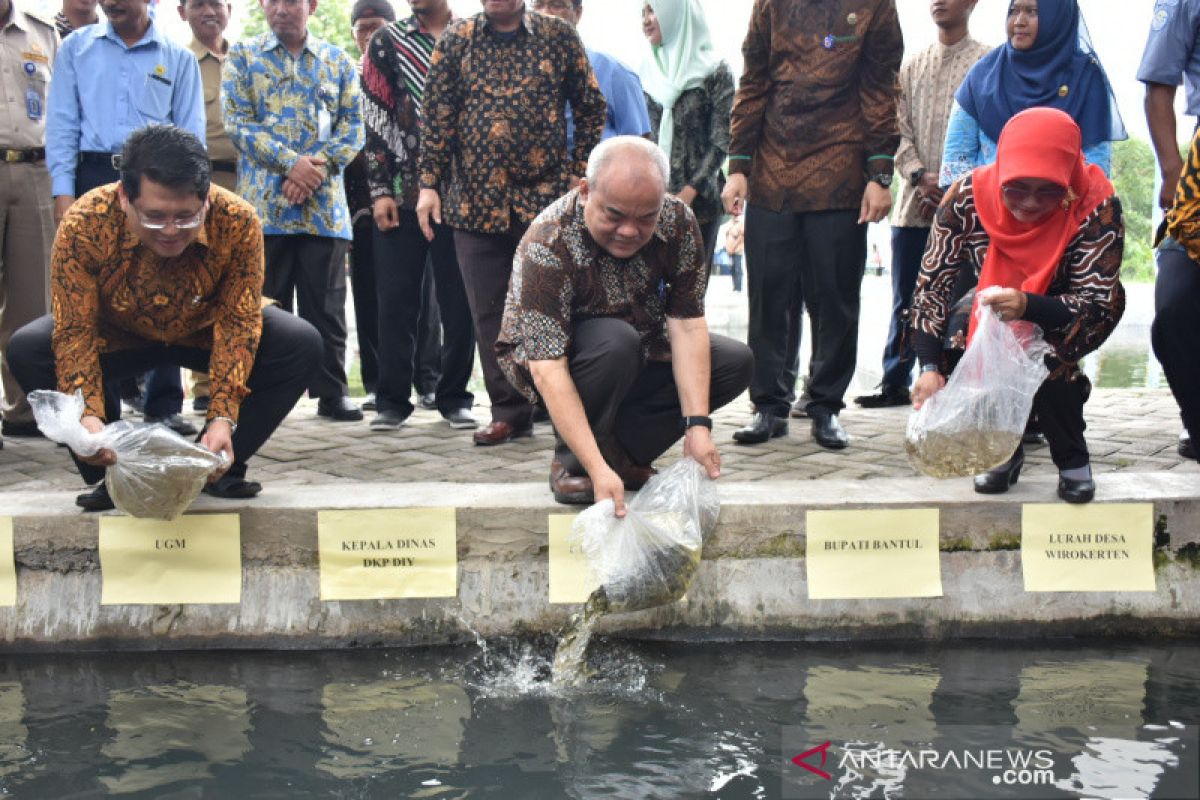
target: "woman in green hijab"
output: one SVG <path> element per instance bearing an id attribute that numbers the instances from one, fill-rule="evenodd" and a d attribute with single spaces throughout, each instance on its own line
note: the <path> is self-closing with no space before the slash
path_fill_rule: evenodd
<path id="1" fill-rule="evenodd" d="M 726 158 L 730 140 L 730 118 L 734 96 L 734 81 L 730 68 L 715 54 L 707 24 L 698 0 L 647 0 L 643 9 L 643 30 L 649 42 L 649 51 L 639 71 L 651 120 L 652 136 L 669 156 L 671 173 L 669 189 L 691 207 L 702 229 L 707 256 L 710 264 L 723 212 L 720 196 L 724 183 L 721 167 Z"/>

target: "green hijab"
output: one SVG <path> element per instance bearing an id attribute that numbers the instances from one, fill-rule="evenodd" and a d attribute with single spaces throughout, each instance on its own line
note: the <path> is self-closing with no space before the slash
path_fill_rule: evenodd
<path id="1" fill-rule="evenodd" d="M 698 0 L 646 0 L 656 15 L 662 34 L 662 46 L 650 45 L 650 51 L 642 63 L 639 73 L 644 90 L 663 108 L 658 139 L 658 144 L 670 159 L 674 132 L 673 108 L 679 96 L 686 90 L 699 86 L 721 63 L 713 47 L 708 26 Z"/>

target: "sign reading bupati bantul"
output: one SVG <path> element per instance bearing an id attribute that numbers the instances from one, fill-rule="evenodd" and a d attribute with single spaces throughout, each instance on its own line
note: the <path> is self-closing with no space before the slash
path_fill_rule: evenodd
<path id="1" fill-rule="evenodd" d="M 1022 538 L 1022 564 L 1026 591 L 1035 592 L 1155 592 L 1155 580 L 1152 557 L 1153 539 L 1153 504 L 1139 504 L 1095 504 L 1084 506 L 1057 504 L 1030 504 L 1023 507 Z"/>
<path id="2" fill-rule="evenodd" d="M 320 566 L 320 595 L 322 600 L 359 600 L 452 597 L 457 593 L 456 514 L 454 508 L 408 508 L 404 509 L 324 510 L 318 513 L 318 539 Z"/>
<path id="3" fill-rule="evenodd" d="M 810 599 L 867 599 L 942 596 L 939 550 L 939 514 L 937 509 L 894 509 L 896 510 L 808 511 L 806 519 L 806 559 L 807 579 Z"/>

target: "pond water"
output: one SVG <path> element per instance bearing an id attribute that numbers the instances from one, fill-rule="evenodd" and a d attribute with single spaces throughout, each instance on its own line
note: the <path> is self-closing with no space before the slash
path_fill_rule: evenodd
<path id="1" fill-rule="evenodd" d="M 548 680 L 553 641 L 504 641 L 453 648 L 357 651 L 7 656 L 0 659 L 0 790 L 13 797 L 298 798 L 762 798 L 789 797 L 934 798 L 1197 797 L 1196 723 L 1200 721 L 1200 645 L 1180 643 L 1011 643 L 928 646 L 841 644 L 649 644 L 601 639 L 593 645 L 592 664 L 600 677 L 582 690 L 554 690 Z M 998 769 L 953 769 L 944 755 L 985 750 L 1037 759 L 1002 786 Z M 893 753 L 941 752 L 943 760 L 855 761 L 850 755 L 885 745 Z M 830 775 L 826 780 L 791 759 L 830 742 L 800 760 Z"/>

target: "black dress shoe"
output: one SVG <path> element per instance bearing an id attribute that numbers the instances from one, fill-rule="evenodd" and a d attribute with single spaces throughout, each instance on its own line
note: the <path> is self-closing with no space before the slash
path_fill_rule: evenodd
<path id="1" fill-rule="evenodd" d="M 13 437 L 44 438 L 44 435 L 38 427 L 36 422 L 13 422 L 8 420 L 4 420 L 0 425 L 0 435 Z"/>
<path id="2" fill-rule="evenodd" d="M 115 506 L 107 489 L 106 485 L 103 481 L 95 485 L 91 490 L 77 496 L 74 503 L 85 511 L 94 512 L 113 510 Z"/>
<path id="3" fill-rule="evenodd" d="M 999 494 L 1007 492 L 1011 487 L 1017 483 L 1024 461 L 1023 450 L 1019 447 L 1012 457 L 1004 464 L 980 475 L 974 477 L 974 489 L 976 493 L 989 494 Z"/>
<path id="4" fill-rule="evenodd" d="M 1057 490 L 1058 497 L 1067 502 L 1074 504 L 1082 504 L 1090 502 L 1095 496 L 1095 484 L 1093 479 L 1076 480 L 1060 475 Z"/>
<path id="5" fill-rule="evenodd" d="M 247 480 L 243 477 L 233 476 L 227 474 L 216 481 L 205 485 L 203 493 L 216 497 L 227 499 L 242 499 L 254 497 L 261 492 L 262 486 L 259 482 Z"/>
<path id="6" fill-rule="evenodd" d="M 841 425 L 837 415 L 824 410 L 815 409 L 809 412 L 811 420 L 811 430 L 813 438 L 819 445 L 828 449 L 844 449 L 849 443 L 849 437 Z"/>
<path id="7" fill-rule="evenodd" d="M 787 420 L 766 412 L 759 411 L 755 413 L 750 423 L 733 434 L 733 440 L 740 444 L 762 444 L 770 439 L 786 435 L 788 431 L 788 424 Z"/>
<path id="8" fill-rule="evenodd" d="M 1177 445 L 1177 451 L 1180 456 L 1192 460 L 1196 460 L 1196 453 L 1193 447 L 1191 438 L 1187 430 L 1183 430 L 1179 435 Z"/>
<path id="9" fill-rule="evenodd" d="M 363 412 L 346 396 L 319 398 L 317 408 L 317 415 L 337 421 L 359 421 L 363 419 Z"/>
<path id="10" fill-rule="evenodd" d="M 181 436 L 194 436 L 197 432 L 196 427 L 189 421 L 179 414 L 171 414 L 163 417 L 148 416 L 144 417 L 144 421 L 149 424 L 161 424 L 169 428 Z"/>
<path id="11" fill-rule="evenodd" d="M 911 405 L 910 391 L 904 387 L 883 385 L 879 393 L 871 395 L 857 396 L 853 402 L 863 408 L 876 408 L 906 406 Z"/>

